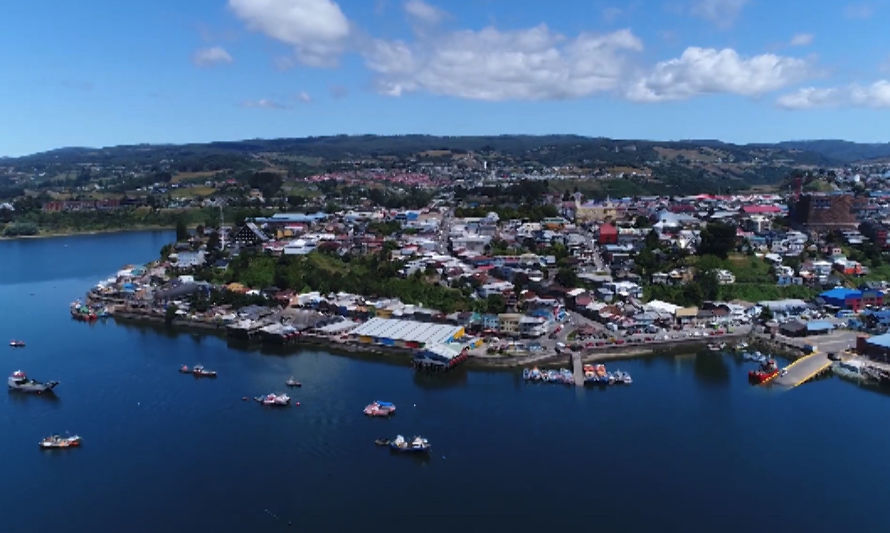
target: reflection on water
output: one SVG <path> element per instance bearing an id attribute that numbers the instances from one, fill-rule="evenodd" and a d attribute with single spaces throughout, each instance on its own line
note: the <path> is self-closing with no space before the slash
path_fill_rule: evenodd
<path id="1" fill-rule="evenodd" d="M 722 384 L 728 382 L 730 378 L 730 372 L 727 363 L 727 356 L 718 352 L 704 351 L 696 353 L 693 366 L 696 377 L 703 381 Z"/>

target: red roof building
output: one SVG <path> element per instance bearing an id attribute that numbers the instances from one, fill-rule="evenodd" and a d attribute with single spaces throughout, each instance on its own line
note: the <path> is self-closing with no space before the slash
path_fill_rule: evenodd
<path id="1" fill-rule="evenodd" d="M 604 223 L 599 227 L 599 231 L 598 244 L 617 244 L 618 240 L 618 231 L 616 227 L 608 223 Z"/>

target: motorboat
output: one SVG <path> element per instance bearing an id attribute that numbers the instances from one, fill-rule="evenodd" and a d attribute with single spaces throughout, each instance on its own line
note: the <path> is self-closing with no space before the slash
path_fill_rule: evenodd
<path id="1" fill-rule="evenodd" d="M 195 365 L 192 369 L 192 374 L 196 377 L 216 377 L 218 372 L 211 370 L 205 369 L 203 365 Z"/>
<path id="2" fill-rule="evenodd" d="M 203 365 L 196 365 L 190 369 L 187 365 L 180 366 L 179 372 L 187 374 L 191 374 L 196 377 L 217 377 L 217 372 L 212 370 L 205 369 Z"/>
<path id="3" fill-rule="evenodd" d="M 273 393 L 269 393 L 268 395 L 255 397 L 255 401 L 267 406 L 287 406 L 290 402 L 290 398 L 287 394 L 283 394 L 277 395 Z"/>
<path id="4" fill-rule="evenodd" d="M 301 383 L 298 381 L 292 376 L 285 381 L 286 386 L 291 387 L 301 387 Z"/>
<path id="5" fill-rule="evenodd" d="M 395 413 L 396 407 L 393 403 L 382 401 L 375 401 L 364 408 L 363 413 L 366 415 L 374 417 L 388 417 Z"/>
<path id="6" fill-rule="evenodd" d="M 428 440 L 420 436 L 415 436 L 409 441 L 405 439 L 402 435 L 397 435 L 394 439 L 390 441 L 389 445 L 392 450 L 402 453 L 426 453 L 430 451 L 431 446 Z"/>
<path id="7" fill-rule="evenodd" d="M 12 339 L 14 340 L 10 340 L 9 345 L 11 347 L 19 348 L 20 347 L 25 347 L 25 342 L 21 340 L 20 340 Z"/>
<path id="8" fill-rule="evenodd" d="M 58 385 L 58 381 L 39 382 L 28 378 L 26 374 L 21 370 L 17 370 L 8 377 L 8 386 L 10 390 L 15 390 L 25 392 L 31 392 L 39 394 L 45 392 L 52 391 L 53 388 Z"/>
<path id="9" fill-rule="evenodd" d="M 63 449 L 75 447 L 79 447 L 83 438 L 77 435 L 62 437 L 58 435 L 52 435 L 39 441 L 40 448 L 45 449 Z"/>

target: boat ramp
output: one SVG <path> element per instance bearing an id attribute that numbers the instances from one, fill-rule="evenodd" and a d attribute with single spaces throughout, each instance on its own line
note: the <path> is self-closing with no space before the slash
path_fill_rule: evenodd
<path id="1" fill-rule="evenodd" d="M 831 366 L 832 362 L 825 353 L 817 351 L 806 356 L 799 358 L 786 367 L 780 376 L 775 379 L 773 383 L 790 388 L 796 387 L 829 370 Z"/>

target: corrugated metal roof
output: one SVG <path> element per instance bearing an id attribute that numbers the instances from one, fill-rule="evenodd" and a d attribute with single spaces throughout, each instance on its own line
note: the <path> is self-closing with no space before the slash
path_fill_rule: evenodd
<path id="1" fill-rule="evenodd" d="M 407 341 L 421 342 L 426 344 L 433 343 L 445 343 L 456 335 L 463 328 L 455 326 L 398 319 L 387 319 L 378 317 L 372 319 L 350 332 L 356 335 Z"/>
<path id="2" fill-rule="evenodd" d="M 867 343 L 871 344 L 885 348 L 890 348 L 890 333 L 887 334 L 879 335 L 871 337 L 866 340 Z"/>

